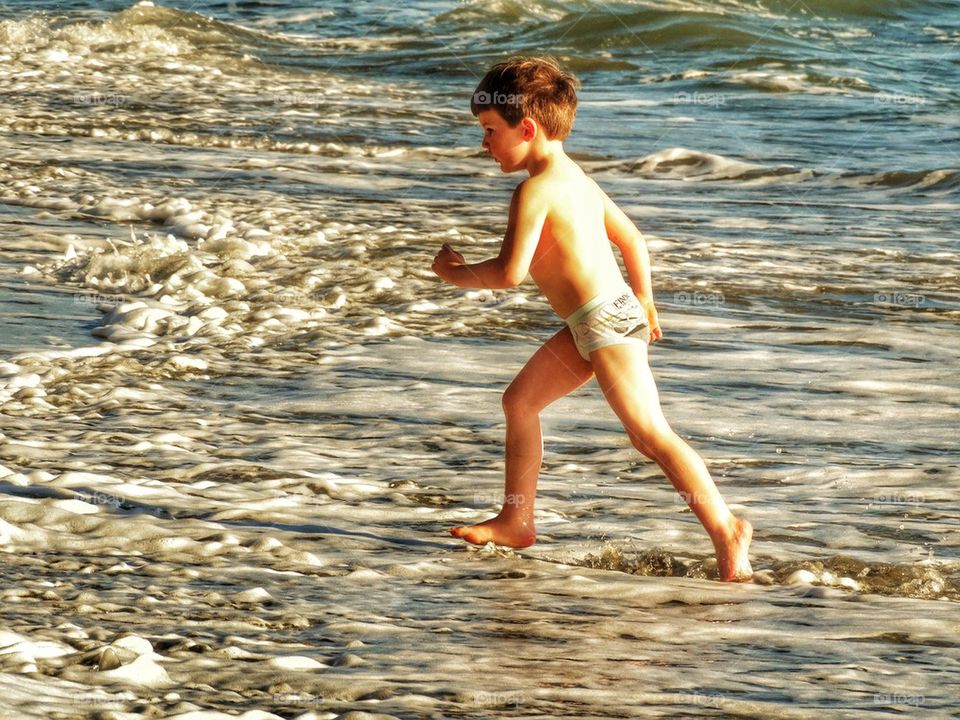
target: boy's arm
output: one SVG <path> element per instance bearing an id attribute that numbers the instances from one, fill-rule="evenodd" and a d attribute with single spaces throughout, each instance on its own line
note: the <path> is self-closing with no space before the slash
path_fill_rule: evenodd
<path id="1" fill-rule="evenodd" d="M 511 203 L 507 229 L 498 256 L 478 263 L 467 264 L 464 257 L 445 244 L 434 260 L 433 271 L 444 280 L 460 287 L 500 289 L 514 287 L 520 284 L 527 275 L 546 218 L 547 208 L 525 181 L 516 188 Z"/>
<path id="2" fill-rule="evenodd" d="M 629 284 L 646 310 L 651 331 L 651 341 L 662 338 L 662 331 L 659 325 L 658 314 L 654 305 L 649 255 L 645 241 L 638 228 L 627 216 L 601 189 L 600 193 L 604 204 L 604 219 L 606 232 L 611 242 L 619 248 L 628 274 Z"/>

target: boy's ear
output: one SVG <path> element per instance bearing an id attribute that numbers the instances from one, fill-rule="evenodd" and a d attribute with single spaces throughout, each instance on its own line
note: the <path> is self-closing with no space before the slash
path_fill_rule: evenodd
<path id="1" fill-rule="evenodd" d="M 539 132 L 539 128 L 536 122 L 531 117 L 523 117 L 520 124 L 521 126 L 523 141 L 530 141 L 534 139 Z"/>

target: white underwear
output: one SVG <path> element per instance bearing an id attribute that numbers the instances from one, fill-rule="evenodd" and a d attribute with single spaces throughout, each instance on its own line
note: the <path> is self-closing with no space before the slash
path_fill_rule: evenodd
<path id="1" fill-rule="evenodd" d="M 649 344 L 650 330 L 645 310 L 629 287 L 625 286 L 614 291 L 600 294 L 586 303 L 565 319 L 566 324 L 570 327 L 579 353 L 586 360 L 590 360 L 590 353 L 603 347 L 621 344 L 640 343 Z"/>

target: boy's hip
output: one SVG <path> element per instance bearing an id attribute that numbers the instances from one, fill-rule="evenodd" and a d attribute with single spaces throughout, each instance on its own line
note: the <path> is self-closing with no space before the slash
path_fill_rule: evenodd
<path id="1" fill-rule="evenodd" d="M 645 310 L 630 288 L 625 286 L 597 295 L 564 319 L 571 331 L 578 350 L 583 358 L 588 360 L 591 352 L 610 345 L 640 342 L 646 345 L 650 339 L 650 329 Z"/>

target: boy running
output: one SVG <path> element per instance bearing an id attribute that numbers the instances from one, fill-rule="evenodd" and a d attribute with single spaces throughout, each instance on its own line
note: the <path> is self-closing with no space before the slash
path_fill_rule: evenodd
<path id="1" fill-rule="evenodd" d="M 662 413 L 654 380 L 647 362 L 647 343 L 663 337 L 654 303 L 646 245 L 635 225 L 565 153 L 562 143 L 572 128 L 577 104 L 577 80 L 548 59 L 517 58 L 494 66 L 479 83 L 470 105 L 483 130 L 483 146 L 506 173 L 524 170 L 530 175 L 514 190 L 505 236 L 497 257 L 471 264 L 446 244 L 433 261 L 433 269 L 441 279 L 464 288 L 510 288 L 519 285 L 529 273 L 566 326 L 551 338 L 530 359 L 502 396 L 506 422 L 505 502 L 496 517 L 476 525 L 453 528 L 451 534 L 476 544 L 494 543 L 519 548 L 535 543 L 534 500 L 543 451 L 539 412 L 595 376 L 606 400 L 623 424 L 634 447 L 658 464 L 701 522 L 714 544 L 720 577 L 727 581 L 744 581 L 753 576 L 748 554 L 753 527 L 730 512 L 699 455 L 671 429 Z M 625 283 L 610 243 L 619 247 L 630 283 Z"/>

